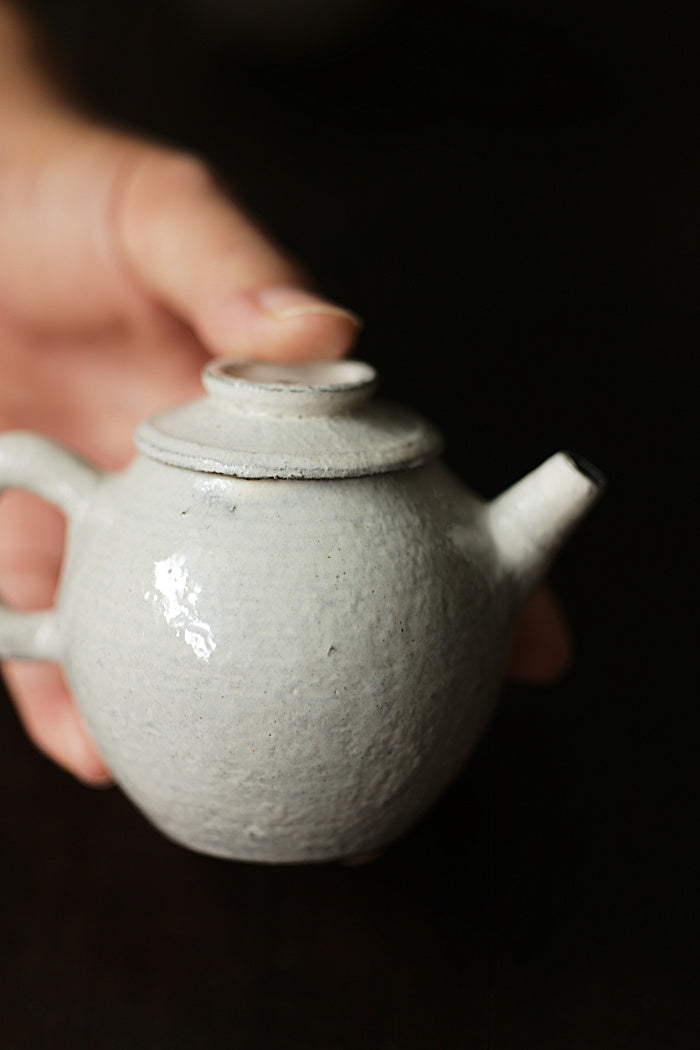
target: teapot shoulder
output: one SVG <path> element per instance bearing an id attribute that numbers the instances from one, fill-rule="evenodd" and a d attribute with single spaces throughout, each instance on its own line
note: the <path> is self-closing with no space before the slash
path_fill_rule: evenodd
<path id="1" fill-rule="evenodd" d="M 442 462 L 435 461 L 416 468 L 353 478 L 300 480 L 296 479 L 247 479 L 208 473 L 166 465 L 139 455 L 124 471 L 107 476 L 93 499 L 92 515 L 105 523 L 140 520 L 150 535 L 174 519 L 194 514 L 198 519 L 215 518 L 237 511 L 239 520 L 251 522 L 270 515 L 279 519 L 285 515 L 296 523 L 308 520 L 317 530 L 325 522 L 337 533 L 357 525 L 358 521 L 386 522 L 387 530 L 454 534 L 469 531 L 476 542 L 483 524 L 483 505 Z"/>

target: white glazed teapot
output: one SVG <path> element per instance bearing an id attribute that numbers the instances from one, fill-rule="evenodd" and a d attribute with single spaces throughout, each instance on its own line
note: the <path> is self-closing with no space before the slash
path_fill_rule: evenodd
<path id="1" fill-rule="evenodd" d="M 414 414 L 372 399 L 377 375 L 367 363 L 348 360 L 293 366 L 212 362 L 204 371 L 205 396 L 152 417 L 137 430 L 138 457 L 121 473 L 103 474 L 49 440 L 24 432 L 0 436 L 0 486 L 32 490 L 62 508 L 69 522 L 67 550 L 55 609 L 28 614 L 0 607 L 0 656 L 62 661 L 81 712 L 118 784 L 155 825 L 173 839 L 198 851 L 251 861 L 298 862 L 338 859 L 381 850 L 417 820 L 457 774 L 488 719 L 501 683 L 513 620 L 570 530 L 597 499 L 601 481 L 593 467 L 567 453 L 557 454 L 490 504 L 479 500 L 436 460 L 442 444 L 436 430 Z"/>

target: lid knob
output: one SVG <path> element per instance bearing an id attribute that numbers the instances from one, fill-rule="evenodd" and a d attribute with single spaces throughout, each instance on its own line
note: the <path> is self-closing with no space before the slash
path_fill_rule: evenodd
<path id="1" fill-rule="evenodd" d="M 294 363 L 260 362 L 238 363 L 223 361 L 213 361 L 204 368 L 202 378 L 204 386 L 210 395 L 227 398 L 233 407 L 242 410 L 274 415 L 306 416 L 335 415 L 344 412 L 370 399 L 377 385 L 377 374 L 375 369 L 367 363 L 356 360 L 319 360 Z"/>

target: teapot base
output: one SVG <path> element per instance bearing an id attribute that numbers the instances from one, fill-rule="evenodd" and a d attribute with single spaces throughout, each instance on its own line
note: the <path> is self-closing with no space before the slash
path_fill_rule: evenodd
<path id="1" fill-rule="evenodd" d="M 204 840 L 188 832 L 184 833 L 160 822 L 141 811 L 150 824 L 173 844 L 204 856 L 240 863 L 287 866 L 317 864 L 336 864 L 347 867 L 358 867 L 368 865 L 381 858 L 391 846 L 406 830 L 379 845 L 375 845 L 371 848 L 347 851 L 328 845 L 290 848 L 269 843 L 263 848 L 257 843 L 248 848 L 240 846 L 229 846 Z"/>

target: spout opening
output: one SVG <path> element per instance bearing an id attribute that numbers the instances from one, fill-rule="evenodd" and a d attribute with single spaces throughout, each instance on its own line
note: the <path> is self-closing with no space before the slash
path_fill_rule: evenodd
<path id="1" fill-rule="evenodd" d="M 584 456 L 569 450 L 565 450 L 564 454 L 578 471 L 585 477 L 596 485 L 596 487 L 602 491 L 607 485 L 607 480 L 604 474 Z"/>

